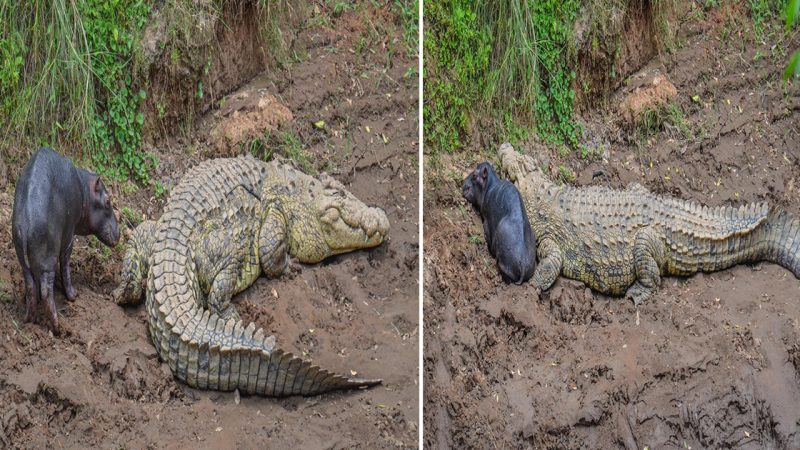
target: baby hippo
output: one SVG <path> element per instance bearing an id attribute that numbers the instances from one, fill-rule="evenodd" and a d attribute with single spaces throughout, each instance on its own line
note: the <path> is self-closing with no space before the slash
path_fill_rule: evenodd
<path id="1" fill-rule="evenodd" d="M 71 280 L 69 265 L 74 235 L 96 235 L 106 246 L 114 246 L 120 237 L 117 220 L 112 209 L 109 195 L 100 179 L 97 175 L 75 166 L 66 158 L 47 148 L 41 148 L 33 156 L 24 169 L 17 183 L 12 218 L 12 237 L 18 259 L 22 267 L 26 289 L 27 321 L 35 321 L 39 302 L 45 303 L 51 329 L 57 330 L 57 318 L 53 289 L 56 270 L 59 265 L 65 297 L 72 302 L 77 295 Z"/>
<path id="2" fill-rule="evenodd" d="M 512 183 L 498 178 L 489 162 L 483 162 L 464 180 L 463 195 L 473 206 L 480 215 L 483 223 L 484 235 L 491 255 L 496 259 L 501 275 L 505 281 L 520 284 L 532 277 L 535 267 L 536 241 L 528 219 L 520 193 Z"/>

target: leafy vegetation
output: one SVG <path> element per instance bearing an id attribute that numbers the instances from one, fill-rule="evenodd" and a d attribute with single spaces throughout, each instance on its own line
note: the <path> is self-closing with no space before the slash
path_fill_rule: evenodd
<path id="1" fill-rule="evenodd" d="M 788 0 L 785 11 L 786 23 L 786 31 L 790 30 L 800 14 L 800 0 Z M 800 75 L 800 50 L 796 50 L 790 60 L 784 73 L 784 79 L 789 79 Z"/>
<path id="2" fill-rule="evenodd" d="M 426 27 L 424 31 L 424 99 L 423 121 L 426 147 L 430 152 L 451 151 L 461 146 L 461 139 L 467 134 L 471 111 L 476 109 L 486 87 L 491 45 L 488 30 L 480 25 L 472 2 L 464 0 L 448 0 L 435 2 L 423 2 Z"/>
<path id="3" fill-rule="evenodd" d="M 0 4 L 1 35 L 0 50 L 3 60 L 0 70 L 0 121 L 7 134 L 33 145 L 59 145 L 78 152 L 84 157 L 91 157 L 97 170 L 119 178 L 131 175 L 144 181 L 155 159 L 139 151 L 142 120 L 139 105 L 146 93 L 135 88 L 131 67 L 139 35 L 151 8 L 145 0 L 88 0 L 72 1 L 62 0 L 18 2 L 3 0 Z"/>
<path id="4" fill-rule="evenodd" d="M 432 153 L 459 148 L 473 123 L 482 119 L 493 138 L 514 140 L 526 137 L 531 126 L 545 141 L 577 147 L 580 129 L 573 119 L 574 88 L 574 51 L 571 47 L 571 32 L 578 10 L 578 0 L 472 2 L 448 0 L 424 3 L 426 26 L 425 33 L 425 108 L 424 112 L 426 145 Z"/>
<path id="5" fill-rule="evenodd" d="M 688 139 L 692 137 L 692 132 L 680 107 L 674 103 L 670 103 L 650 109 L 644 111 L 634 124 L 634 139 L 640 146 L 644 146 L 646 142 L 658 133 L 664 131 L 673 138 L 678 139 Z"/>
<path id="6" fill-rule="evenodd" d="M 227 3 L 218 0 L 203 2 L 136 0 L 34 0 L 23 2 L 0 0 L 0 124 L 6 138 L 0 146 L 5 158 L 11 161 L 23 160 L 35 146 L 49 145 L 68 155 L 91 163 L 104 176 L 153 184 L 150 174 L 157 162 L 154 155 L 142 150 L 142 129 L 145 123 L 145 108 L 151 108 L 161 121 L 180 115 L 190 129 L 193 113 L 209 99 L 208 80 L 212 62 L 211 53 L 218 50 L 215 27 Z M 246 2 L 230 7 L 245 11 L 245 7 L 253 6 L 262 46 L 271 63 L 288 57 L 290 28 L 296 26 L 307 5 L 296 0 L 253 0 L 252 4 Z M 190 98 L 185 102 L 174 102 L 160 97 L 151 99 L 152 88 L 146 68 L 163 50 L 168 57 L 164 68 L 166 77 L 187 77 L 185 49 L 196 49 L 189 70 Z M 145 55 L 139 44 L 144 27 L 156 4 L 159 19 L 165 24 L 164 38 L 157 36 L 158 51 Z M 185 104 L 189 105 L 184 113 L 174 109 Z"/>
<path id="7" fill-rule="evenodd" d="M 419 0 L 395 0 L 394 4 L 399 13 L 400 19 L 402 26 L 404 38 L 407 46 L 407 52 L 409 56 L 416 56 L 418 53 L 418 41 L 419 19 L 418 15 L 419 7 Z"/>
<path id="8" fill-rule="evenodd" d="M 92 158 L 95 167 L 101 172 L 118 179 L 124 179 L 130 176 L 142 181 L 149 181 L 149 173 L 156 163 L 154 155 L 140 151 L 142 126 L 144 122 L 144 115 L 138 106 L 146 96 L 145 90 L 137 89 L 138 82 L 134 79 L 131 64 L 138 41 L 138 35 L 146 20 L 150 7 L 144 0 L 83 0 L 79 5 L 79 11 L 83 19 L 95 87 L 95 93 L 99 103 L 91 120 L 89 132 L 90 142 L 94 150 Z"/>
<path id="9" fill-rule="evenodd" d="M 247 151 L 254 157 L 265 161 L 269 161 L 277 154 L 294 161 L 300 169 L 307 173 L 311 174 L 315 173 L 314 166 L 306 149 L 303 144 L 295 133 L 286 129 L 285 131 L 275 132 L 265 131 L 263 136 L 250 140 L 245 146 Z"/>
<path id="10" fill-rule="evenodd" d="M 771 23 L 778 18 L 783 10 L 786 0 L 746 0 L 750 10 L 751 19 L 753 22 L 753 29 L 756 39 L 763 40 L 769 30 Z"/>

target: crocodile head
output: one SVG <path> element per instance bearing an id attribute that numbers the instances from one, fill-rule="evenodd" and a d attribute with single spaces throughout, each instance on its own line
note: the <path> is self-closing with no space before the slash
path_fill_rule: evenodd
<path id="1" fill-rule="evenodd" d="M 514 183 L 524 198 L 528 199 L 536 197 L 538 192 L 546 189 L 553 185 L 545 176 L 539 168 L 537 163 L 531 156 L 522 154 L 517 151 L 508 143 L 503 143 L 498 150 L 498 154 L 500 161 L 499 169 L 507 175 L 508 179 Z"/>
<path id="2" fill-rule="evenodd" d="M 346 190 L 342 184 L 327 175 L 321 175 L 319 179 L 306 185 L 307 189 L 296 189 L 291 196 L 289 216 L 289 252 L 302 263 L 317 263 L 330 256 L 381 245 L 389 230 L 389 223 L 386 213 L 380 208 L 367 206 Z"/>
<path id="3" fill-rule="evenodd" d="M 112 291 L 112 296 L 116 303 L 121 305 L 130 304 L 137 304 L 141 301 L 148 268 L 147 263 L 155 237 L 156 222 L 148 220 L 143 222 L 135 228 L 128 239 L 123 259 L 119 286 Z"/>

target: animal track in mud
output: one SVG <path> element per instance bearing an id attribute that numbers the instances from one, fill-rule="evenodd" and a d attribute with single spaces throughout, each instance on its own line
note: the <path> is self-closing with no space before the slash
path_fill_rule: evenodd
<path id="1" fill-rule="evenodd" d="M 698 401 L 680 403 L 680 418 L 663 418 L 676 435 L 667 442 L 676 446 L 681 444 L 684 438 L 693 438 L 706 448 L 730 448 L 739 447 L 749 444 L 758 444 L 765 447 L 776 448 L 784 445 L 776 429 L 776 424 L 770 408 L 764 400 L 757 398 L 750 383 L 742 381 L 719 393 L 699 392 Z"/>
<path id="2" fill-rule="evenodd" d="M 304 330 L 300 335 L 295 342 L 295 346 L 300 349 L 302 349 L 302 358 L 310 358 L 314 356 L 315 350 L 319 343 L 317 338 L 313 334 L 312 330 Z"/>
<path id="3" fill-rule="evenodd" d="M 33 425 L 33 420 L 30 409 L 30 403 L 24 394 L 17 390 L 13 389 L 4 382 L 0 380 L 0 392 L 6 392 L 7 394 L 2 396 L 2 404 L 7 405 L 0 414 L 0 447 L 11 446 L 12 440 L 14 434 Z"/>
<path id="4" fill-rule="evenodd" d="M 800 380 L 800 341 L 794 343 L 787 347 L 788 356 L 788 362 L 792 364 L 795 370 L 796 377 Z"/>
<path id="5" fill-rule="evenodd" d="M 734 345 L 736 350 L 753 368 L 758 369 L 765 367 L 766 363 L 766 359 L 760 350 L 759 351 L 760 344 L 757 339 L 753 337 L 751 329 L 737 329 L 734 338 Z"/>
<path id="6" fill-rule="evenodd" d="M 717 356 L 710 359 L 705 358 L 695 363 L 679 367 L 673 368 L 660 372 L 654 374 L 653 377 L 656 380 L 667 380 L 673 382 L 684 381 L 699 373 L 703 373 L 708 371 L 708 366 L 711 365 L 718 366 L 720 363 L 720 357 Z"/>
<path id="7" fill-rule="evenodd" d="M 63 396 L 56 388 L 49 386 L 44 383 L 40 383 L 35 394 L 31 396 L 30 401 L 36 408 L 45 413 L 48 425 L 66 426 L 83 410 L 83 405 L 77 405 L 67 398 Z"/>
<path id="8" fill-rule="evenodd" d="M 605 324 L 610 323 L 610 319 L 598 310 L 599 305 L 593 292 L 581 282 L 564 279 L 547 291 L 543 295 L 549 306 L 552 316 L 559 321 L 572 325 L 586 325 L 594 323 Z"/>

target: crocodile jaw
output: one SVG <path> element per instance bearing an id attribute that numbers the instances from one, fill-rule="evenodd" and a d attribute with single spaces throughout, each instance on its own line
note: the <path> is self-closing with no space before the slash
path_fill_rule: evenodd
<path id="1" fill-rule="evenodd" d="M 331 255 L 334 255 L 377 246 L 381 244 L 389 232 L 389 222 L 385 213 L 382 209 L 361 204 L 356 208 L 338 207 L 329 207 L 320 219 L 321 230 Z"/>
<path id="2" fill-rule="evenodd" d="M 390 226 L 386 213 L 380 208 L 368 206 L 346 190 L 340 182 L 324 174 L 319 177 L 320 183 L 308 183 L 309 188 L 296 191 L 296 195 L 287 204 L 293 212 L 289 216 L 294 218 L 290 223 L 291 228 L 290 253 L 304 263 L 317 263 L 331 256 L 380 245 L 387 236 Z"/>

